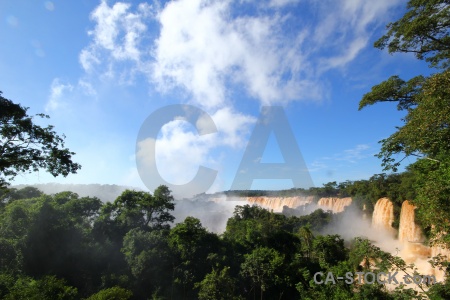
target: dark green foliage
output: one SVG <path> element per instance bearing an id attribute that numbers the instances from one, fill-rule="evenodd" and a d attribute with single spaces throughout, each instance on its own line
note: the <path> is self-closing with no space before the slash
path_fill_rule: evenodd
<path id="1" fill-rule="evenodd" d="M 419 222 L 426 228 L 434 228 L 429 231 L 432 240 L 450 246 L 450 238 L 447 233 L 450 228 L 450 216 L 449 203 L 450 195 L 449 182 L 450 162 L 448 158 L 450 153 L 450 4 L 447 0 L 409 0 L 407 7 L 407 11 L 403 17 L 387 26 L 388 32 L 375 43 L 375 47 L 382 49 L 387 48 L 390 53 L 403 52 L 414 53 L 417 58 L 428 62 L 432 68 L 439 68 L 442 72 L 433 74 L 427 77 L 417 76 L 406 82 L 397 76 L 393 76 L 380 84 L 373 87 L 371 92 L 367 93 L 360 102 L 360 108 L 380 102 L 398 102 L 398 109 L 405 109 L 407 113 L 404 119 L 404 125 L 400 127 L 389 137 L 380 141 L 382 145 L 380 153 L 376 156 L 382 159 L 382 166 L 387 170 L 396 171 L 405 158 L 411 156 L 420 158 L 409 168 L 414 175 L 415 182 L 411 182 L 416 192 L 413 203 L 418 207 Z M 400 153 L 401 159 L 397 158 Z"/>
<path id="2" fill-rule="evenodd" d="M 401 287 L 389 292 L 382 284 L 348 284 L 338 280 L 336 284 L 316 284 L 313 279 L 317 272 L 342 276 L 349 272 L 375 270 L 392 270 L 413 271 L 401 259 L 381 250 L 366 239 L 357 238 L 346 245 L 339 235 L 320 235 L 322 228 L 348 216 L 317 210 L 308 215 L 296 217 L 297 210 L 285 209 L 286 215 L 274 213 L 256 206 L 237 206 L 222 236 L 209 232 L 197 218 L 189 217 L 172 227 L 174 203 L 170 190 L 165 186 L 160 186 L 152 193 L 126 190 L 112 202 L 103 203 L 97 198 L 85 197 L 69 192 L 48 196 L 33 188 L 0 190 L 0 299 L 257 299 L 424 299 L 450 299 L 449 280 L 432 286 L 427 293 Z M 386 170 L 396 171 L 400 164 L 395 155 L 416 156 L 420 158 L 400 174 L 377 174 L 366 180 L 330 182 L 318 188 L 277 191 L 225 191 L 226 196 L 313 196 L 316 200 L 322 197 L 352 197 L 356 209 L 370 215 L 377 200 L 386 196 L 394 202 L 395 227 L 403 200 L 412 200 L 417 207 L 417 222 L 438 242 L 450 245 L 450 73 L 449 2 L 441 0 L 409 0 L 407 13 L 399 20 L 388 25 L 388 32 L 374 44 L 379 48 L 388 48 L 389 52 L 411 52 L 443 71 L 428 77 L 418 76 L 406 81 L 395 75 L 375 86 L 361 100 L 359 109 L 380 102 L 397 102 L 397 108 L 406 112 L 403 126 L 383 141 L 379 156 Z M 55 133 L 52 126 L 43 128 L 33 123 L 33 117 L 27 115 L 27 109 L 4 98 L 0 95 L 0 187 L 21 172 L 35 171 L 43 167 L 53 175 L 74 173 L 81 167 L 71 160 L 73 153 L 64 147 L 64 140 Z M 435 257 L 434 265 L 448 270 L 449 262 Z"/>
<path id="3" fill-rule="evenodd" d="M 347 260 L 347 251 L 344 245 L 344 240 L 337 235 L 328 235 L 326 236 L 316 236 L 313 241 L 314 256 L 318 261 L 321 267 L 325 269 L 335 265 L 341 261 Z"/>
<path id="4" fill-rule="evenodd" d="M 38 280 L 28 277 L 21 277 L 17 278 L 14 284 L 10 286 L 8 292 L 2 299 L 9 300 L 39 300 L 44 299 L 67 300 L 77 299 L 77 289 L 70 286 L 67 286 L 64 280 L 58 279 L 54 276 L 45 276 Z"/>
<path id="5" fill-rule="evenodd" d="M 155 192 L 154 196 L 147 193 L 127 191 L 112 204 L 102 204 L 99 199 L 86 197 L 80 198 L 76 193 L 66 192 L 50 196 L 39 194 L 34 189 L 12 190 L 4 194 L 8 200 L 3 212 L 0 216 L 0 247 L 2 251 L 0 262 L 0 271 L 7 280 L 7 273 L 14 277 L 24 273 L 37 279 L 49 275 L 65 279 L 69 285 L 78 288 L 81 297 L 91 295 L 100 289 L 104 290 L 118 284 L 124 287 L 133 287 L 137 296 L 148 287 L 142 287 L 137 280 L 130 286 L 129 276 L 143 276 L 141 283 L 149 276 L 161 278 L 162 285 L 167 285 L 162 274 L 170 266 L 168 257 L 165 264 L 162 257 L 171 255 L 167 241 L 169 230 L 167 223 L 173 219 L 169 212 L 173 207 L 173 199 L 168 189 L 162 185 Z M 10 284 L 0 285 L 0 290 L 10 294 L 13 290 Z M 121 213 L 106 217 L 104 213 L 111 212 L 110 207 Z M 147 261 L 142 257 L 149 257 L 153 250 L 154 260 Z M 123 233 L 113 231 L 125 227 L 127 231 Z M 17 199 L 21 195 L 25 198 L 41 195 L 32 199 Z M 105 290 L 101 295 L 114 292 Z M 124 250 L 125 256 L 121 253 L 122 246 Z M 170 281 L 170 275 L 165 279 Z M 122 245 L 124 238 L 126 243 Z M 127 265 L 127 259 L 131 269 Z"/>
<path id="6" fill-rule="evenodd" d="M 277 251 L 273 249 L 265 247 L 257 248 L 250 253 L 244 255 L 244 261 L 241 266 L 241 273 L 244 278 L 248 278 L 251 282 L 253 287 L 259 289 L 261 299 L 263 298 L 263 294 L 270 288 L 279 284 L 284 280 L 283 275 L 282 268 L 284 260 L 284 256 Z"/>
<path id="7" fill-rule="evenodd" d="M 323 211 L 322 209 L 319 209 L 308 215 L 298 217 L 292 216 L 294 217 L 289 218 L 288 222 L 292 227 L 292 231 L 295 232 L 302 227 L 306 226 L 310 226 L 310 229 L 315 232 L 319 232 L 327 225 L 331 222 L 332 218 L 332 213 Z"/>
<path id="8" fill-rule="evenodd" d="M 230 300 L 239 299 L 240 297 L 236 296 L 235 292 L 237 284 L 236 279 L 230 276 L 229 271 L 229 267 L 224 267 L 220 272 L 214 269 L 211 273 L 207 274 L 203 280 L 195 285 L 199 289 L 198 298 L 201 300 Z"/>
<path id="9" fill-rule="evenodd" d="M 112 203 L 107 203 L 102 209 L 98 226 L 101 231 L 101 226 L 111 224 L 114 228 L 114 232 L 107 233 L 111 237 L 117 234 L 123 236 L 125 233 L 134 228 L 140 228 L 144 230 L 169 228 L 169 223 L 173 222 L 174 218 L 169 212 L 174 209 L 173 197 L 170 194 L 169 189 L 165 186 L 159 186 L 153 195 L 147 192 L 126 190 Z"/>
<path id="10" fill-rule="evenodd" d="M 366 106 L 374 104 L 378 102 L 398 102 L 397 106 L 398 110 L 403 110 L 411 108 L 416 105 L 418 101 L 417 98 L 420 93 L 423 84 L 426 79 L 422 76 L 418 76 L 406 82 L 397 76 L 392 76 L 387 80 L 373 87 L 370 93 L 365 94 L 359 104 L 359 111 Z"/>
<path id="11" fill-rule="evenodd" d="M 450 299 L 450 282 L 448 279 L 444 281 L 446 282 L 436 284 L 431 287 L 429 291 L 429 295 L 430 299 L 442 300 L 445 299 Z"/>
<path id="12" fill-rule="evenodd" d="M 388 33 L 375 42 L 374 46 L 381 49 L 387 48 L 389 53 L 404 52 L 414 53 L 417 58 L 429 62 L 431 67 L 448 68 L 450 65 L 450 38 L 449 34 L 450 18 L 450 6 L 447 0 L 410 0 L 407 5 L 408 10 L 403 17 L 398 20 L 387 25 Z"/>
<path id="13" fill-rule="evenodd" d="M 183 222 L 176 225 L 171 231 L 168 238 L 168 242 L 174 254 L 173 259 L 173 279 L 176 288 L 181 297 L 195 297 L 196 293 L 192 293 L 194 289 L 195 283 L 200 282 L 207 274 L 211 272 L 215 262 L 215 258 L 219 251 L 220 247 L 220 242 L 218 236 L 209 232 L 203 227 L 198 219 L 191 217 L 187 217 Z"/>
<path id="14" fill-rule="evenodd" d="M 227 225 L 227 229 L 224 234 L 224 238 L 249 250 L 256 245 L 261 247 L 270 246 L 281 251 L 284 248 L 295 248 L 296 238 L 292 235 L 294 224 L 288 222 L 288 220 L 284 215 L 272 213 L 256 205 L 253 206 L 245 205 L 243 206 L 236 206 L 233 217 L 228 220 Z"/>
<path id="15" fill-rule="evenodd" d="M 130 299 L 133 295 L 131 291 L 125 289 L 120 287 L 111 287 L 113 288 L 109 288 L 102 290 L 86 299 L 87 300 L 126 300 Z"/>
<path id="16" fill-rule="evenodd" d="M 17 199 L 8 203 L 0 215 L 0 298 L 5 299 L 255 299 L 371 299 L 403 299 L 414 296 L 410 290 L 387 292 L 382 285 L 365 286 L 349 285 L 339 282 L 335 285 L 316 285 L 312 279 L 316 272 L 332 272 L 337 276 L 374 267 L 387 270 L 393 267 L 406 269 L 404 262 L 372 245 L 367 240 L 357 239 L 346 246 L 338 235 L 320 235 L 319 230 L 336 218 L 330 213 L 318 210 L 307 216 L 289 217 L 271 212 L 256 206 L 237 206 L 222 236 L 209 232 L 196 218 L 190 217 L 172 227 L 167 226 L 172 199 L 170 191 L 161 186 L 154 194 L 126 191 L 113 203 L 102 204 L 97 198 L 82 197 L 70 192 L 41 196 L 29 199 Z M 433 295 L 446 295 L 445 285 L 433 289 Z M 350 188 L 348 181 L 345 185 L 330 184 L 334 189 Z"/>
<path id="17" fill-rule="evenodd" d="M 26 199 L 35 198 L 40 196 L 44 194 L 39 190 L 33 187 L 25 187 L 21 189 L 11 188 L 10 189 L 6 188 L 0 189 L 0 203 L 4 205 L 18 199 Z"/>
<path id="18" fill-rule="evenodd" d="M 42 168 L 45 169 L 54 176 L 61 175 L 66 176 L 71 173 L 75 173 L 82 166 L 72 161 L 72 157 L 75 153 L 69 151 L 64 144 L 64 136 L 61 137 L 57 135 L 52 126 L 42 127 L 33 123 L 33 117 L 27 114 L 28 109 L 12 102 L 11 100 L 4 98 L 0 91 L 0 187 L 6 186 L 7 180 L 11 180 L 17 175 L 22 172 L 35 172 Z M 49 118 L 47 115 L 41 114 L 36 115 L 42 118 Z"/>

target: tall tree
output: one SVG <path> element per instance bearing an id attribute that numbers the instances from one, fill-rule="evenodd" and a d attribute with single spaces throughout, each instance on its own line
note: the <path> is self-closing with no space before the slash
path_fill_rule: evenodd
<path id="1" fill-rule="evenodd" d="M 265 247 L 257 248 L 250 253 L 245 255 L 245 260 L 241 266 L 241 273 L 244 278 L 249 278 L 253 284 L 254 287 L 258 287 L 260 291 L 260 299 L 263 299 L 264 292 L 270 287 L 279 283 L 282 279 L 281 270 L 284 260 L 284 256 L 277 251 L 273 249 Z"/>
<path id="2" fill-rule="evenodd" d="M 380 102 L 398 102 L 398 109 L 407 111 L 407 116 L 403 119 L 404 125 L 400 127 L 389 137 L 381 141 L 381 151 L 378 155 L 382 160 L 382 164 L 386 170 L 396 171 L 403 159 L 409 156 L 416 156 L 420 159 L 409 168 L 417 175 L 417 198 L 413 201 L 418 207 L 418 214 L 424 227 L 433 228 L 432 234 L 437 240 L 450 246 L 450 236 L 443 232 L 450 232 L 450 121 L 450 2 L 446 0 L 410 0 L 407 5 L 407 11 L 403 17 L 398 20 L 387 25 L 388 32 L 375 43 L 375 47 L 382 49 L 387 48 L 390 53 L 402 52 L 413 53 L 418 59 L 427 61 L 431 68 L 435 68 L 441 71 L 428 77 L 419 75 L 407 81 L 402 80 L 397 76 L 393 76 L 372 88 L 371 92 L 364 95 L 360 103 L 359 109 Z M 397 159 L 397 154 L 403 154 L 403 158 Z"/>
<path id="3" fill-rule="evenodd" d="M 177 224 L 171 231 L 169 235 L 168 242 L 175 256 L 173 269 L 175 278 L 174 282 L 182 288 L 182 297 L 194 297 L 192 290 L 196 282 L 200 282 L 212 269 L 214 258 L 219 251 L 220 241 L 217 235 L 209 232 L 202 225 L 199 219 L 192 217 L 188 217 L 182 222 Z"/>
<path id="4" fill-rule="evenodd" d="M 235 296 L 236 284 L 236 280 L 229 275 L 229 267 L 226 267 L 220 271 L 214 269 L 211 273 L 207 274 L 204 279 L 200 282 L 195 285 L 199 288 L 198 298 L 201 300 L 229 300 L 240 299 Z"/>
<path id="5" fill-rule="evenodd" d="M 42 127 L 34 123 L 33 116 L 27 115 L 27 108 L 15 103 L 8 99 L 4 98 L 0 91 L 0 187 L 7 185 L 7 180 L 11 180 L 17 175 L 22 172 L 28 172 L 37 171 L 41 168 L 45 169 L 54 176 L 61 175 L 66 176 L 71 173 L 75 173 L 82 166 L 72 161 L 72 157 L 75 153 L 66 148 L 64 142 L 65 135 L 60 136 L 53 130 L 53 126 Z M 35 117 L 50 118 L 45 114 L 37 114 Z"/>
<path id="6" fill-rule="evenodd" d="M 450 4 L 448 0 L 410 0 L 407 5 L 408 10 L 403 17 L 398 20 L 387 25 L 388 33 L 375 42 L 374 46 L 380 49 L 388 48 L 389 53 L 403 52 L 412 53 L 419 59 L 427 61 L 431 67 L 446 68 L 450 67 L 450 39 L 448 30 L 450 25 Z"/>
<path id="7" fill-rule="evenodd" d="M 168 187 L 161 184 L 155 191 L 153 195 L 148 192 L 130 190 L 126 190 L 112 203 L 107 203 L 102 209 L 100 221 L 97 225 L 100 226 L 104 223 L 114 223 L 115 227 L 115 231 L 119 230 L 119 232 L 112 233 L 124 236 L 130 229 L 139 228 L 146 230 L 154 229 L 169 228 L 169 223 L 176 219 L 171 215 L 171 211 L 174 210 L 174 199 Z"/>

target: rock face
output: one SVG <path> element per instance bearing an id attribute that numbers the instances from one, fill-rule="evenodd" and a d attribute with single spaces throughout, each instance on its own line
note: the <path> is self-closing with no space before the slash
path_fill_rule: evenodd
<path id="1" fill-rule="evenodd" d="M 374 208 L 372 220 L 372 227 L 376 229 L 384 229 L 388 231 L 393 231 L 392 223 L 394 222 L 394 207 L 392 202 L 387 198 L 380 198 L 377 202 Z"/>
<path id="2" fill-rule="evenodd" d="M 318 206 L 324 209 L 325 210 L 330 210 L 334 213 L 339 213 L 344 211 L 345 207 L 351 205 L 352 201 L 352 197 L 341 198 L 337 198 L 332 197 L 328 198 L 321 198 L 318 202 Z"/>
<path id="3" fill-rule="evenodd" d="M 283 210 L 283 206 L 286 206 L 290 208 L 295 208 L 302 205 L 308 204 L 312 202 L 314 198 L 313 196 L 296 196 L 294 197 L 247 197 L 246 199 L 249 204 L 256 204 L 275 212 L 280 212 Z"/>
<path id="4" fill-rule="evenodd" d="M 402 205 L 400 216 L 399 231 L 398 237 L 399 241 L 404 242 L 423 242 L 423 235 L 421 230 L 419 226 L 415 222 L 415 211 L 416 207 L 407 200 L 405 200 Z"/>

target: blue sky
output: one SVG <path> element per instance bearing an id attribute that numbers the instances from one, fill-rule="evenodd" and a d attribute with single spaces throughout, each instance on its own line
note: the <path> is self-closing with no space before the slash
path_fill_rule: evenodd
<path id="1" fill-rule="evenodd" d="M 47 123 L 55 125 L 56 132 L 66 134 L 66 145 L 77 154 L 74 159 L 83 165 L 78 174 L 55 178 L 42 171 L 35 174 L 18 176 L 15 183 L 44 183 L 48 182 L 117 184 L 144 187 L 136 168 L 136 141 L 140 127 L 151 113 L 170 104 L 187 104 L 196 106 L 209 114 L 218 128 L 216 134 L 198 136 L 193 126 L 181 120 L 174 120 L 162 128 L 156 146 L 155 160 L 162 177 L 169 182 L 180 184 L 188 182 L 194 177 L 200 165 L 217 170 L 217 177 L 209 191 L 228 190 L 231 185 L 262 106 L 282 104 L 315 186 L 331 181 L 366 179 L 382 170 L 379 160 L 373 156 L 379 151 L 378 141 L 390 135 L 401 122 L 402 112 L 398 112 L 394 104 L 380 104 L 358 111 L 358 102 L 371 87 L 392 75 L 400 75 L 403 79 L 430 72 L 424 63 L 407 54 L 390 55 L 373 47 L 373 42 L 384 33 L 386 24 L 399 18 L 405 11 L 406 2 L 393 0 L 357 1 L 272 0 L 268 1 L 213 1 L 189 0 L 165 2 L 113 1 L 43 1 L 3 0 L 0 4 L 2 46 L 0 50 L 0 86 L 3 96 L 30 108 L 31 113 L 45 112 L 52 117 Z M 292 180 L 255 180 L 252 189 L 280 189 L 293 187 Z M 271 138 L 264 153 L 263 162 L 280 162 L 281 156 L 275 139 Z"/>

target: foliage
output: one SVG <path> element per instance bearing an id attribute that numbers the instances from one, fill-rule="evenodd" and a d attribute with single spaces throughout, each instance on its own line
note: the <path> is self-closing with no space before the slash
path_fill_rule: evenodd
<path id="1" fill-rule="evenodd" d="M 450 162 L 448 158 L 450 154 L 450 23 L 450 5 L 448 1 L 442 0 L 425 1 L 421 0 L 410 0 L 407 6 L 408 10 L 403 17 L 387 26 L 388 32 L 375 43 L 375 47 L 382 49 L 387 48 L 390 53 L 401 52 L 414 53 L 417 58 L 429 62 L 430 67 L 442 69 L 440 73 L 436 73 L 427 77 L 417 76 L 406 82 L 397 76 L 393 76 L 380 84 L 373 87 L 371 92 L 365 94 L 360 103 L 360 108 L 380 102 L 398 102 L 398 109 L 405 109 L 407 113 L 404 119 L 404 125 L 400 127 L 389 137 L 381 141 L 382 146 L 380 152 L 377 156 L 382 159 L 382 164 L 386 170 L 396 171 L 404 159 L 412 155 L 420 159 L 408 168 L 415 176 L 413 184 L 417 196 L 413 202 L 418 208 L 418 214 L 420 221 L 425 228 L 431 228 L 432 239 L 450 246 L 450 237 L 446 233 L 450 228 L 449 224 L 450 216 L 449 203 L 450 195 L 449 182 Z M 400 153 L 403 158 L 396 159 Z"/>
<path id="2" fill-rule="evenodd" d="M 228 222 L 226 231 L 221 236 L 207 231 L 198 219 L 190 217 L 170 228 L 167 223 L 158 221 L 158 214 L 153 214 L 153 220 L 147 224 L 147 212 L 165 211 L 172 198 L 165 188 L 161 188 L 167 201 L 158 202 L 151 199 L 155 194 L 127 191 L 112 203 L 101 203 L 97 198 L 81 197 L 69 191 L 50 196 L 44 195 L 28 199 L 17 199 L 7 202 L 0 216 L 0 297 L 6 299 L 135 299 L 255 299 L 370 299 L 410 299 L 415 296 L 411 290 L 403 289 L 388 293 L 382 285 L 349 285 L 338 281 L 336 285 L 319 285 L 314 283 L 313 277 L 316 272 L 332 272 L 337 276 L 344 276 L 346 272 L 353 272 L 375 268 L 382 270 L 397 268 L 408 271 L 409 267 L 404 262 L 372 245 L 369 241 L 361 239 L 353 240 L 348 248 L 339 235 L 322 235 L 312 230 L 332 215 L 319 210 L 309 216 L 289 217 L 271 212 L 256 206 L 238 206 Z M 437 286 L 431 290 L 430 295 L 446 295 L 446 286 Z M 30 196 L 27 190 L 12 191 L 18 195 Z M 335 184 L 330 184 L 336 188 L 345 188 Z M 315 224 L 314 219 L 323 220 Z M 164 215 L 163 220 L 171 219 Z"/>
<path id="3" fill-rule="evenodd" d="M 198 298 L 201 300 L 227 300 L 240 299 L 235 295 L 236 285 L 236 279 L 232 278 L 229 273 L 229 267 L 224 267 L 220 272 L 215 269 L 210 273 L 207 274 L 203 280 L 195 285 L 199 289 Z"/>
<path id="4" fill-rule="evenodd" d="M 397 161 L 392 157 L 402 152 L 405 156 L 410 156 L 425 157 L 429 160 L 440 162 L 439 157 L 446 153 L 450 153 L 450 97 L 450 91 L 449 87 L 450 79 L 450 71 L 445 71 L 442 73 L 436 74 L 428 78 L 420 88 L 420 92 L 415 95 L 415 107 L 408 109 L 408 113 L 404 120 L 405 124 L 389 137 L 381 141 L 382 145 L 381 151 L 378 157 L 382 158 L 382 164 L 386 170 L 392 169 L 396 171 L 401 161 Z M 370 94 L 366 94 L 365 98 L 373 95 L 373 90 Z M 392 93 L 397 94 L 396 90 Z M 360 102 L 362 104 L 365 99 Z"/>
<path id="5" fill-rule="evenodd" d="M 251 281 L 254 287 L 258 287 L 260 291 L 261 299 L 263 298 L 263 293 L 270 287 L 279 283 L 282 279 L 281 268 L 283 264 L 284 257 L 280 253 L 273 249 L 265 247 L 257 248 L 250 253 L 245 255 L 245 259 L 241 266 L 241 272 L 244 277 L 248 277 Z"/>
<path id="6" fill-rule="evenodd" d="M 37 280 L 27 277 L 19 277 L 14 284 L 14 285 L 10 287 L 9 292 L 3 299 L 8 300 L 30 300 L 52 299 L 59 300 L 69 300 L 76 299 L 77 293 L 77 289 L 66 285 L 65 280 L 58 279 L 54 276 L 46 276 L 41 279 Z"/>
<path id="7" fill-rule="evenodd" d="M 369 299 L 449 299 L 449 280 L 431 286 L 428 292 L 409 289 L 402 286 L 389 292 L 383 284 L 347 284 L 340 280 L 333 284 L 318 284 L 314 282 L 314 274 L 333 272 L 333 279 L 351 272 L 375 270 L 384 271 L 400 270 L 409 274 L 416 272 L 413 266 L 375 246 L 368 239 L 358 238 L 346 243 L 339 235 L 322 235 L 320 230 L 346 215 L 334 215 L 319 209 L 306 216 L 295 216 L 296 210 L 284 210 L 286 215 L 274 213 L 257 206 L 237 206 L 222 235 L 207 231 L 198 218 L 190 217 L 171 227 L 175 202 L 167 186 L 160 186 L 152 193 L 126 190 L 112 202 L 103 203 L 97 197 L 81 197 L 68 191 L 48 196 L 33 188 L 0 190 L 0 299 L 257 299 Z M 383 141 L 379 156 L 386 169 L 395 171 L 399 166 L 398 154 L 420 157 L 402 173 L 376 174 L 366 180 L 325 183 L 322 187 L 276 191 L 227 191 L 227 196 L 313 196 L 316 200 L 321 197 L 352 197 L 355 208 L 370 214 L 378 198 L 387 197 L 393 201 L 397 225 L 400 205 L 407 199 L 415 203 L 419 223 L 432 234 L 432 242 L 450 245 L 450 127 L 449 17 L 449 1 L 409 0 L 407 13 L 399 20 L 389 24 L 387 34 L 375 43 L 376 48 L 388 48 L 389 52 L 411 52 L 434 67 L 442 68 L 441 72 L 425 77 L 420 75 L 406 81 L 395 75 L 375 86 L 361 100 L 360 109 L 379 102 L 398 102 L 397 109 L 405 111 L 404 125 Z M 26 108 L 0 97 L 0 169 L 0 184 L 23 171 L 33 171 L 43 167 L 54 175 L 74 173 L 80 166 L 71 161 L 72 152 L 64 147 L 63 139 L 56 135 L 51 126 L 45 128 L 35 125 Z M 434 268 L 449 269 L 449 262 L 440 257 L 433 259 Z"/>
<path id="8" fill-rule="evenodd" d="M 53 129 L 53 126 L 42 127 L 33 123 L 33 117 L 27 114 L 28 109 L 3 97 L 0 91 L 0 187 L 7 185 L 7 180 L 11 180 L 17 175 L 22 172 L 32 172 L 38 171 L 41 167 L 45 169 L 54 176 L 61 175 L 66 176 L 71 173 L 75 173 L 82 166 L 72 161 L 72 157 L 75 153 L 70 151 L 65 147 L 64 140 L 65 136 L 60 137 Z M 49 118 L 47 115 L 41 114 L 35 116 L 43 118 Z"/>
<path id="9" fill-rule="evenodd" d="M 125 190 L 113 203 L 108 203 L 103 209 L 101 215 L 101 220 L 105 222 L 113 222 L 119 231 L 125 233 L 134 228 L 140 228 L 146 230 L 153 228 L 168 228 L 168 223 L 173 222 L 174 218 L 169 212 L 174 209 L 173 196 L 171 196 L 170 191 L 166 186 L 160 186 L 155 191 L 153 196 L 149 192 Z"/>
<path id="10" fill-rule="evenodd" d="M 190 293 L 186 290 L 192 291 L 195 287 L 195 283 L 200 282 L 212 269 L 215 255 L 219 252 L 220 242 L 217 235 L 208 232 L 202 225 L 199 219 L 188 217 L 183 222 L 176 225 L 171 231 L 168 238 L 168 242 L 174 254 L 174 258 L 173 274 L 176 285 L 180 287 L 180 291 L 183 297 L 189 296 Z"/>
<path id="11" fill-rule="evenodd" d="M 115 286 L 117 287 L 113 287 L 105 289 L 104 289 L 86 299 L 87 300 L 127 300 L 131 298 L 133 294 L 132 293 L 132 292 L 123 288 L 119 287 Z"/>
<path id="12" fill-rule="evenodd" d="M 382 49 L 387 48 L 390 53 L 402 52 L 413 53 L 419 59 L 429 62 L 431 67 L 446 68 L 450 66 L 450 39 L 448 29 L 450 25 L 450 7 L 448 1 L 444 0 L 410 0 L 407 5 L 408 10 L 403 17 L 398 20 L 387 25 L 388 32 L 375 43 L 375 47 Z"/>

